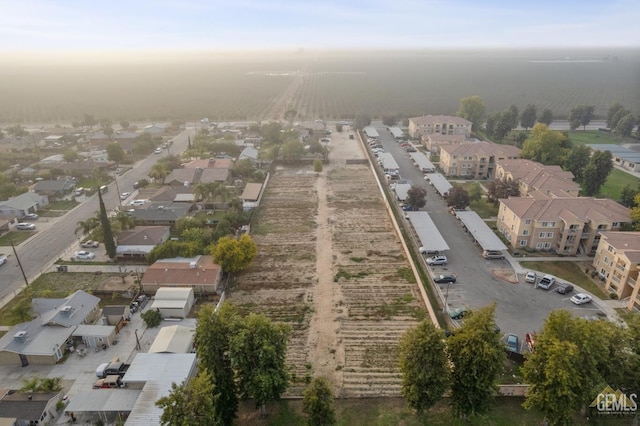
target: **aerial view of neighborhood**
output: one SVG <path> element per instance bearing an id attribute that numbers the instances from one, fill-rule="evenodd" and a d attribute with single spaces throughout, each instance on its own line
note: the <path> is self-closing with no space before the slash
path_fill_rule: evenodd
<path id="1" fill-rule="evenodd" d="M 579 10 L 555 4 L 556 14 L 493 0 L 482 6 L 463 1 L 414 3 L 252 2 L 214 6 L 203 1 L 94 4 L 66 1 L 0 4 L 0 261 L 0 425 L 241 425 L 636 425 L 640 420 L 640 33 L 626 0 L 603 5 L 587 0 Z"/>

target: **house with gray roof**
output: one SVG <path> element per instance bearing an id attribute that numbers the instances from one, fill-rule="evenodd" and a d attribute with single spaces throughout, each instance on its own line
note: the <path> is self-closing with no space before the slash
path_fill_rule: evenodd
<path id="1" fill-rule="evenodd" d="M 14 197 L 12 197 L 5 201 L 0 201 L 0 216 L 11 218 L 15 217 L 20 218 L 29 213 L 35 213 L 43 207 L 49 204 L 48 196 L 29 191 Z"/>
<path id="2" fill-rule="evenodd" d="M 202 174 L 203 169 L 199 168 L 180 168 L 172 170 L 170 174 L 165 178 L 165 184 L 170 185 L 175 185 L 192 186 L 199 182 Z"/>
<path id="3" fill-rule="evenodd" d="M 192 207 L 192 203 L 164 203 L 152 202 L 147 208 L 131 209 L 129 213 L 136 221 L 146 225 L 174 225 L 177 220 L 187 215 Z"/>
<path id="4" fill-rule="evenodd" d="M 38 194 L 47 196 L 53 198 L 59 198 L 71 192 L 76 186 L 76 182 L 71 180 L 65 179 L 59 180 L 44 180 L 36 183 L 33 187 L 33 191 Z"/>
<path id="5" fill-rule="evenodd" d="M 116 237 L 117 242 L 116 253 L 116 257 L 118 261 L 138 261 L 146 263 L 146 259 L 149 253 L 157 246 L 167 241 L 170 236 L 170 230 L 169 226 L 137 226 L 132 229 L 120 232 Z"/>
<path id="6" fill-rule="evenodd" d="M 15 419 L 16 423 L 8 423 L 0 422 L 0 424 L 6 425 L 13 424 L 20 425 L 43 424 L 48 424 L 55 419 L 57 413 L 56 406 L 57 402 L 61 400 L 61 392 L 21 392 L 17 390 L 7 390 L 0 398 L 0 419 Z"/>
<path id="7" fill-rule="evenodd" d="M 254 163 L 258 162 L 258 151 L 255 147 L 251 146 L 246 146 L 240 154 L 238 158 L 238 160 L 248 159 Z"/>
<path id="8" fill-rule="evenodd" d="M 55 299 L 36 298 L 32 300 L 32 310 L 36 316 L 33 320 L 16 325 L 0 339 L 0 364 L 7 365 L 56 364 L 63 356 L 67 349 L 66 343 L 80 324 L 91 324 L 99 315 L 98 303 L 100 299 L 81 290 L 79 290 L 66 298 Z"/>

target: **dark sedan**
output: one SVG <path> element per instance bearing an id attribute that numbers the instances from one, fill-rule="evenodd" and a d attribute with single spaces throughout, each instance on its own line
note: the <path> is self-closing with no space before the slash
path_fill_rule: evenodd
<path id="1" fill-rule="evenodd" d="M 456 276 L 451 274 L 441 274 L 437 276 L 434 278 L 435 283 L 455 283 L 456 281 Z"/>
<path id="2" fill-rule="evenodd" d="M 568 284 L 562 284 L 564 285 L 560 285 L 556 290 L 558 293 L 563 294 L 567 294 L 571 293 L 574 289 L 574 288 L 572 285 Z"/>

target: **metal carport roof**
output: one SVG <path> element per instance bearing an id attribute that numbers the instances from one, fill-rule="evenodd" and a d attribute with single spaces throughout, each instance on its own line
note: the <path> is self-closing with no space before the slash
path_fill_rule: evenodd
<path id="1" fill-rule="evenodd" d="M 411 189 L 412 185 L 410 184 L 404 184 L 398 183 L 393 185 L 393 189 L 399 201 L 405 201 L 408 197 L 408 191 Z"/>
<path id="2" fill-rule="evenodd" d="M 435 167 L 431 161 L 421 152 L 415 152 L 413 153 L 409 153 L 410 156 L 417 165 L 421 171 L 435 171 Z"/>
<path id="3" fill-rule="evenodd" d="M 500 240 L 482 218 L 475 211 L 456 211 L 456 215 L 463 223 L 467 229 L 478 243 L 484 250 L 506 250 L 507 248 L 504 243 Z"/>
<path id="4" fill-rule="evenodd" d="M 72 398 L 69 403 L 65 408 L 65 412 L 72 412 L 76 413 L 85 412 L 97 413 L 102 412 L 130 412 L 133 408 L 142 390 L 126 389 L 93 389 L 80 392 Z"/>
<path id="5" fill-rule="evenodd" d="M 446 179 L 442 174 L 438 173 L 429 173 L 425 175 L 440 195 L 445 196 L 453 187 Z"/>
<path id="6" fill-rule="evenodd" d="M 417 234 L 422 246 L 429 251 L 440 251 L 449 250 L 450 248 L 439 231 L 427 212 L 419 211 L 415 212 L 407 212 L 408 217 L 412 224 Z"/>

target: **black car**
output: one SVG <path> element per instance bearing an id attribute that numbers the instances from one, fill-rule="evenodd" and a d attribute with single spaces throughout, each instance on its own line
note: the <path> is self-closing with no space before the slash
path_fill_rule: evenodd
<path id="1" fill-rule="evenodd" d="M 556 290 L 558 293 L 563 294 L 567 294 L 571 293 L 574 289 L 574 288 L 572 285 L 568 284 L 562 284 L 564 285 L 560 285 Z"/>
<path id="2" fill-rule="evenodd" d="M 456 281 L 456 276 L 451 274 L 441 274 L 437 276 L 434 278 L 435 283 L 455 283 Z"/>

